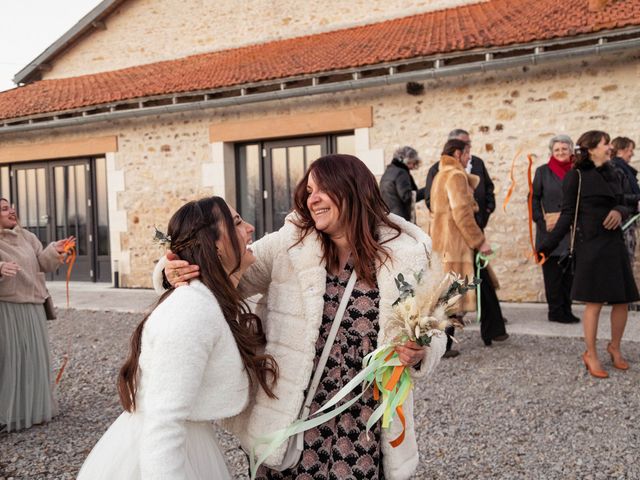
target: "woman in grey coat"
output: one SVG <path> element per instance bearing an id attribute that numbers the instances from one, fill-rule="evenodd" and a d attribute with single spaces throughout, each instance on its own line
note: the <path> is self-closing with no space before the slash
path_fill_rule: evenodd
<path id="1" fill-rule="evenodd" d="M 380 190 L 384 201 L 391 212 L 400 216 L 406 220 L 415 222 L 414 210 L 416 201 L 424 199 L 425 189 L 418 189 L 410 171 L 417 168 L 421 162 L 417 151 L 409 146 L 405 146 L 396 150 L 393 155 L 393 160 L 388 166 L 383 175 L 380 182 Z M 417 197 L 412 196 L 414 191 Z"/>
<path id="2" fill-rule="evenodd" d="M 536 224 L 536 248 L 538 249 L 553 229 L 559 217 L 562 205 L 562 184 L 565 174 L 572 168 L 573 141 L 566 135 L 557 135 L 550 140 L 549 147 L 551 155 L 548 163 L 537 168 L 533 183 L 533 219 Z M 573 275 L 570 268 L 564 268 L 559 264 L 559 260 L 568 254 L 570 237 L 568 233 L 551 253 L 548 259 L 542 266 L 546 297 L 548 306 L 548 320 L 553 322 L 566 323 L 578 323 L 580 319 L 571 312 L 571 291 L 573 280 Z"/>

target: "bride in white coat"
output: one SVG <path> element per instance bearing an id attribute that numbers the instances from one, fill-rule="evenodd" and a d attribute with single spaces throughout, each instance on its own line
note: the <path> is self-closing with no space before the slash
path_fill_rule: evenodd
<path id="1" fill-rule="evenodd" d="M 200 267 L 200 280 L 191 282 L 189 286 L 166 292 L 150 315 L 139 324 L 132 337 L 129 356 L 120 372 L 118 386 L 121 402 L 125 410 L 111 426 L 91 452 L 77 477 L 81 480 L 117 479 L 174 480 L 227 479 L 231 477 L 217 443 L 212 421 L 236 415 L 247 406 L 251 384 L 259 384 L 270 398 L 278 368 L 272 357 L 257 352 L 266 342 L 260 319 L 248 311 L 236 288 L 243 273 L 256 260 L 249 246 L 254 229 L 219 197 L 210 197 L 184 205 L 171 218 L 168 229 L 171 250 Z"/>

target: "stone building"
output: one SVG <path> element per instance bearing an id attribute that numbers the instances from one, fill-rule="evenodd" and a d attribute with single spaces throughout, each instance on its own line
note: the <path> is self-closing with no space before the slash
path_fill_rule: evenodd
<path id="1" fill-rule="evenodd" d="M 489 239 L 501 248 L 494 265 L 502 282 L 502 300 L 542 300 L 541 273 L 528 257 L 526 153 L 536 154 L 536 166 L 547 160 L 547 141 L 556 132 L 576 136 L 592 127 L 638 139 L 640 92 L 640 0 L 483 0 L 327 0 L 320 2 L 241 0 L 105 0 L 14 77 L 19 87 L 0 93 L 0 195 L 12 197 L 24 225 L 46 241 L 69 233 L 78 236 L 80 253 L 74 278 L 110 282 L 117 269 L 121 286 L 149 287 L 151 269 L 161 250 L 153 241 L 153 226 L 165 226 L 171 213 L 184 201 L 211 194 L 224 195 L 262 233 L 278 228 L 290 206 L 291 190 L 307 164 L 322 153 L 343 152 L 357 154 L 376 175 L 381 175 L 393 149 L 402 144 L 414 145 L 426 161 L 416 178 L 422 185 L 428 166 L 435 162 L 449 130 L 458 127 L 471 131 L 474 154 L 483 157 L 495 181 L 498 207 L 486 231 Z M 506 212 L 502 208 L 514 156 L 516 190 Z M 429 222 L 424 208 L 420 208 L 419 223 Z"/>

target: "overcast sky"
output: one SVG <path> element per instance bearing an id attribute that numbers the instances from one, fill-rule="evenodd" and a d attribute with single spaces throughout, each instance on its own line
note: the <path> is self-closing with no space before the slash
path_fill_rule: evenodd
<path id="1" fill-rule="evenodd" d="M 12 81 L 14 75 L 40 54 L 98 4 L 101 0 L 0 0 L 0 91 L 15 87 Z"/>

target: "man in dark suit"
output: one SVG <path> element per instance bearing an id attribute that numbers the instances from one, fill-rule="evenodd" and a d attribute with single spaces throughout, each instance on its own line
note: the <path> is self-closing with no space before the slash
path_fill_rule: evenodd
<path id="1" fill-rule="evenodd" d="M 480 228 L 484 230 L 489 220 L 489 218 L 495 209 L 495 205 L 494 185 L 485 166 L 483 160 L 473 154 L 467 168 L 467 172 L 477 175 L 480 179 L 479 185 L 474 192 L 474 197 L 479 206 L 479 210 L 475 215 L 476 221 Z M 439 172 L 439 163 L 437 162 L 429 169 L 426 181 L 425 196 L 426 205 L 430 210 L 430 192 L 434 177 Z M 448 139 L 459 139 L 471 145 L 469 133 L 461 129 L 454 129 L 449 134 Z"/>

